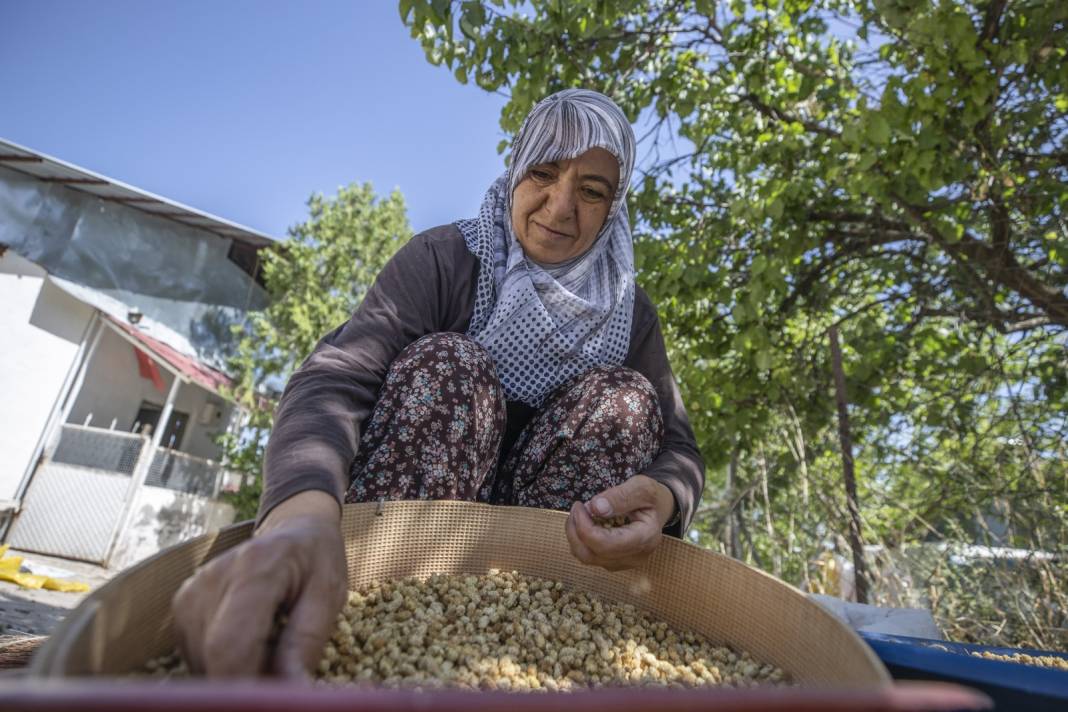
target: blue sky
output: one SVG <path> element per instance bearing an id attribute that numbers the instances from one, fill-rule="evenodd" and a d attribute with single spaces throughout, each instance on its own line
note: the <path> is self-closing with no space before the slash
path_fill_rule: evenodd
<path id="1" fill-rule="evenodd" d="M 431 66 L 400 20 L 395 0 L 184 0 L 180 3 L 117 1 L 0 0 L 0 137 L 276 236 L 306 216 L 304 202 L 312 192 L 333 193 L 342 183 L 370 181 L 382 196 L 398 186 L 405 196 L 413 229 L 418 230 L 475 214 L 487 186 L 505 167 L 495 147 L 503 136 L 497 121 L 504 99 L 458 83 L 446 68 Z"/>

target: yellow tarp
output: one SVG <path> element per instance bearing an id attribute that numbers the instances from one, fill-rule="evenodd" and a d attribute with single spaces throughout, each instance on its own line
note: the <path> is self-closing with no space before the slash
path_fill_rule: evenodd
<path id="1" fill-rule="evenodd" d="M 23 572 L 19 571 L 24 557 L 18 556 L 7 556 L 8 545 L 0 545 L 0 580 L 10 581 L 24 588 L 33 589 L 43 589 L 65 592 L 84 592 L 89 590 L 89 586 L 85 583 L 54 578 L 47 576 Z"/>

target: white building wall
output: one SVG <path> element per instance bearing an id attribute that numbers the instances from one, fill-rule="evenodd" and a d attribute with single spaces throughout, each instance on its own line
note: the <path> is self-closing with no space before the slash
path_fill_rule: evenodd
<path id="1" fill-rule="evenodd" d="M 66 422 L 108 429 L 114 424 L 114 429 L 129 432 L 143 400 L 162 407 L 172 382 L 172 375 L 162 367 L 158 367 L 164 384 L 164 391 L 157 390 L 151 380 L 140 377 L 133 345 L 110 329 L 106 328 L 88 365 L 84 382 Z"/>
<path id="2" fill-rule="evenodd" d="M 111 567 L 115 569 L 126 568 L 163 549 L 211 531 L 215 531 L 232 523 L 235 517 L 235 509 L 228 503 L 162 488 L 147 486 L 140 489 L 134 501 L 130 522 L 117 544 Z"/>
<path id="3" fill-rule="evenodd" d="M 195 385 L 183 385 L 176 399 L 175 409 L 190 415 L 190 419 L 182 442 L 176 449 L 194 456 L 218 461 L 221 449 L 212 441 L 214 436 L 226 430 L 232 408 L 225 400 Z M 212 417 L 202 422 L 205 406 L 210 403 L 215 407 L 210 409 L 216 413 L 221 412 L 221 418 Z"/>
<path id="4" fill-rule="evenodd" d="M 0 259 L 0 403 L 0 499 L 13 499 L 69 372 L 92 315 L 92 309 L 71 297 L 50 283 L 43 270 L 8 249 Z"/>

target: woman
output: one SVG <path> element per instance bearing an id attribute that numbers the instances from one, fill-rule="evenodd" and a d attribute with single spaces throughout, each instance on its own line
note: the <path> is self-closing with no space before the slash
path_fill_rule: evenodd
<path id="1" fill-rule="evenodd" d="M 658 545 L 662 532 L 682 536 L 703 488 L 703 465 L 668 363 L 654 307 L 634 282 L 633 253 L 625 200 L 634 160 L 634 135 L 622 112 L 607 97 L 589 90 L 567 90 L 548 97 L 532 110 L 516 138 L 510 168 L 488 190 L 478 217 L 418 234 L 390 260 L 349 322 L 326 337 L 291 379 L 279 405 L 265 463 L 265 485 L 255 538 L 204 567 L 175 597 L 175 617 L 182 645 L 191 666 L 219 675 L 257 674 L 268 664 L 267 637 L 279 606 L 290 613 L 273 661 L 275 672 L 301 676 L 314 665 L 345 597 L 346 569 L 339 529 L 339 502 L 390 499 L 453 499 L 570 510 L 565 531 L 573 554 L 582 562 L 615 570 L 640 565 Z M 593 517 L 625 516 L 630 523 L 615 529 L 598 527 Z"/>

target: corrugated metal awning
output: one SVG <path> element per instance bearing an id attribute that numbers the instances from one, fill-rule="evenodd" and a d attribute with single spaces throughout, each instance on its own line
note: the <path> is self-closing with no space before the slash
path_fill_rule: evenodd
<path id="1" fill-rule="evenodd" d="M 241 225 L 145 191 L 8 141 L 0 139 L 0 166 L 31 176 L 45 183 L 57 184 L 160 217 L 256 248 L 276 244 L 274 239 L 267 235 Z"/>

